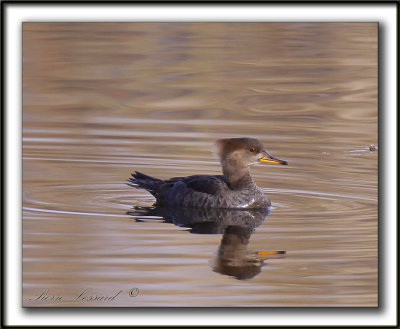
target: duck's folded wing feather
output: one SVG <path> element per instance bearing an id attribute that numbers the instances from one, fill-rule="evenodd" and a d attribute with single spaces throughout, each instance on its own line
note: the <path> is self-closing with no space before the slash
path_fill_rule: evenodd
<path id="1" fill-rule="evenodd" d="M 173 184 L 179 182 L 184 183 L 188 189 L 190 189 L 196 192 L 207 193 L 205 194 L 213 195 L 217 194 L 217 192 L 227 188 L 227 183 L 225 178 L 221 175 L 216 176 L 204 175 L 193 175 L 195 176 L 184 177 L 180 177 L 172 178 L 166 182 Z"/>

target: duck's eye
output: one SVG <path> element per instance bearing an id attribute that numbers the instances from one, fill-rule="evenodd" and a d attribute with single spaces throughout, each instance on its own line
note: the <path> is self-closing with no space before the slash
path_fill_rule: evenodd
<path id="1" fill-rule="evenodd" d="M 256 152 L 256 148 L 254 147 L 252 147 L 248 150 L 253 153 Z"/>

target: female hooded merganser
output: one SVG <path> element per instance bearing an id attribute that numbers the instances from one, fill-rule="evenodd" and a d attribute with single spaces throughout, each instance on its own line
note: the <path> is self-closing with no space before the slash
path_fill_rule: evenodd
<path id="1" fill-rule="evenodd" d="M 156 206 L 165 207 L 202 208 L 221 208 L 240 209 L 263 208 L 271 206 L 271 202 L 255 184 L 250 175 L 249 166 L 260 162 L 287 165 L 287 162 L 276 158 L 266 152 L 261 142 L 256 139 L 248 138 L 232 138 L 218 140 L 215 145 L 215 149 L 216 153 L 219 157 L 222 168 L 223 175 L 196 175 L 185 177 L 177 177 L 166 180 L 161 180 L 136 171 L 128 181 L 128 185 L 137 188 L 145 189 L 155 196 L 156 200 Z"/>

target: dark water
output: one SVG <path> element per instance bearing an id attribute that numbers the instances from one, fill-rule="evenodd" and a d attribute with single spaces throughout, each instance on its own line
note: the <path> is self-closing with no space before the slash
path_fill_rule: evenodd
<path id="1" fill-rule="evenodd" d="M 235 23 L 213 24 L 143 23 L 137 24 L 23 23 L 23 306 L 377 306 L 377 174 L 378 150 L 370 151 L 369 145 L 377 145 L 377 24 L 373 23 Z M 209 150 L 218 138 L 243 137 L 260 138 L 270 153 L 289 162 L 289 166 L 259 165 L 252 169 L 253 179 L 271 199 L 273 207 L 270 213 L 184 214 L 168 213 L 132 214 L 133 206 L 150 207 L 154 200 L 149 193 L 126 186 L 125 181 L 134 169 L 161 178 L 198 174 L 220 174 L 220 166 Z M 258 251 L 286 251 L 277 255 L 261 255 Z M 91 300 L 89 296 L 107 296 L 109 300 Z M 207 218 L 221 218 L 211 223 Z"/>

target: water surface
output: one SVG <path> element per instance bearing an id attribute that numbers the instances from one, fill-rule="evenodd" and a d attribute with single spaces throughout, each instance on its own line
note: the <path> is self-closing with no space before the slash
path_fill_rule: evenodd
<path id="1" fill-rule="evenodd" d="M 137 23 L 133 24 L 23 23 L 23 306 L 68 306 L 369 306 L 377 306 L 377 176 L 378 150 L 370 151 L 369 145 L 377 145 L 377 23 Z M 126 186 L 125 181 L 135 169 L 160 178 L 198 174 L 220 174 L 220 166 L 209 150 L 216 139 L 245 136 L 261 139 L 270 153 L 289 162 L 289 166 L 259 165 L 252 169 L 253 179 L 271 199 L 273 207 L 269 215 L 259 217 L 253 227 L 238 225 L 237 214 L 222 215 L 236 224 L 198 230 L 171 221 L 171 214 L 132 216 L 133 207 L 150 207 L 155 200 L 149 193 Z M 254 259 L 257 251 L 286 251 L 276 257 L 266 257 L 262 262 L 238 276 L 238 266 L 230 257 L 231 247 L 245 259 Z M 89 296 L 116 296 L 111 300 L 90 300 Z M 234 272 L 227 270 L 222 260 L 229 257 Z"/>

